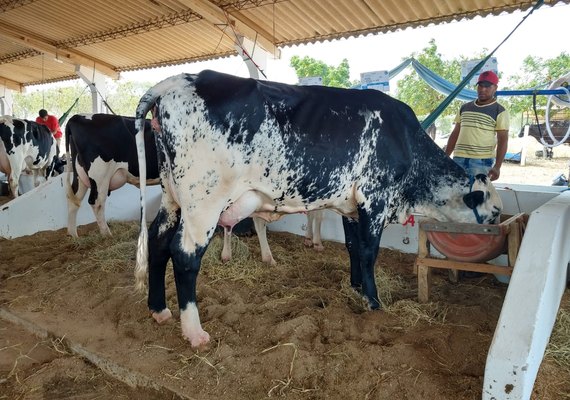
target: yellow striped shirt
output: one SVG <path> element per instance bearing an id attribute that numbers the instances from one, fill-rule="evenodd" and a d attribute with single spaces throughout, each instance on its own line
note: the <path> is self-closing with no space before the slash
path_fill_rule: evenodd
<path id="1" fill-rule="evenodd" d="M 473 101 L 463 105 L 460 109 L 454 121 L 461 124 L 461 128 L 456 145 L 454 149 L 454 156 L 460 157 L 481 159 L 486 158 L 494 158 L 496 155 L 495 149 L 496 145 L 496 131 L 509 129 L 509 118 L 508 113 L 503 106 L 496 101 L 492 103 L 480 106 Z"/>

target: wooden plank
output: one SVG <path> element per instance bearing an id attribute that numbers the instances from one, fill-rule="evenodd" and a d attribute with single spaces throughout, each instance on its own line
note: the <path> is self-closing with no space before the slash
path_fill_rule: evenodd
<path id="1" fill-rule="evenodd" d="M 508 260 L 509 266 L 514 267 L 520 246 L 521 240 L 521 230 L 519 226 L 519 223 L 515 223 L 513 228 L 510 232 L 507 238 L 508 242 Z"/>
<path id="2" fill-rule="evenodd" d="M 512 216 L 506 220 L 500 223 L 502 224 L 499 225 L 509 225 L 521 218 L 526 214 L 524 213 L 519 213 Z"/>
<path id="3" fill-rule="evenodd" d="M 453 270 L 453 269 L 469 271 L 498 274 L 503 275 L 511 275 L 512 273 L 513 267 L 507 266 L 499 266 L 483 263 L 473 263 L 453 261 L 443 259 L 423 258 L 417 258 L 416 262 L 418 269 L 418 281 L 419 279 L 419 272 L 422 267 L 433 267 L 443 269 L 448 269 Z"/>
<path id="4" fill-rule="evenodd" d="M 502 227 L 498 225 L 492 225 L 484 224 L 482 225 L 466 223 L 440 222 L 434 221 L 422 221 L 419 226 L 426 231 L 457 233 L 471 234 L 494 235 L 501 235 Z"/>

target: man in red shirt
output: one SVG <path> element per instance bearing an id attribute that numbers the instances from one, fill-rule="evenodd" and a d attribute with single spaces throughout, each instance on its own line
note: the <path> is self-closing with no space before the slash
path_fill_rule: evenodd
<path id="1" fill-rule="evenodd" d="M 50 131 L 55 139 L 56 139 L 56 143 L 58 148 L 58 154 L 59 150 L 62 136 L 62 132 L 59 125 L 58 118 L 52 115 L 49 115 L 46 109 L 39 110 L 39 115 L 36 119 L 36 123 L 41 124 L 47 126 Z"/>

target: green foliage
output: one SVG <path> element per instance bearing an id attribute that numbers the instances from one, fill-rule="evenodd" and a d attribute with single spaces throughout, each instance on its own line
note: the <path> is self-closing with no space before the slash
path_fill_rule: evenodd
<path id="1" fill-rule="evenodd" d="M 446 96 L 430 87 L 414 70 L 406 76 L 398 81 L 396 97 L 409 105 L 420 119 L 424 119 L 444 100 Z M 458 84 L 461 80 L 461 63 L 465 58 L 460 58 L 449 61 L 444 61 L 440 53 L 438 53 L 437 45 L 434 39 L 431 39 L 428 46 L 423 49 L 420 53 L 412 53 L 408 58 L 412 57 L 441 77 L 447 80 Z M 462 102 L 456 100 L 451 103 L 441 115 L 442 117 L 455 115 Z"/>
<path id="2" fill-rule="evenodd" d="M 501 89 L 519 90 L 528 89 L 547 89 L 553 81 L 566 74 L 570 71 L 570 54 L 563 52 L 555 58 L 545 60 L 539 57 L 527 56 L 524 60 L 519 74 L 514 75 L 508 79 L 508 85 Z M 511 96 L 504 101 L 508 104 L 511 115 L 522 115 L 534 117 L 533 102 L 532 96 Z M 540 116 L 544 116 L 547 96 L 536 96 L 536 102 L 537 112 Z"/>
<path id="3" fill-rule="evenodd" d="M 40 109 L 46 109 L 52 115 L 59 117 L 69 109 L 79 96 L 79 100 L 77 104 L 72 110 L 70 115 L 78 113 L 88 113 L 92 110 L 91 99 L 89 91 L 84 84 L 77 83 L 71 84 L 68 81 L 68 86 L 47 87 L 45 86 L 28 93 L 14 93 L 13 98 L 14 102 L 13 107 L 13 116 L 31 120 L 35 120 Z"/>
<path id="4" fill-rule="evenodd" d="M 107 98 L 107 102 L 109 106 L 115 114 L 125 116 L 135 116 L 136 107 L 140 99 L 143 95 L 153 84 L 149 82 L 136 82 L 129 81 L 122 83 L 117 83 L 109 84 L 109 93 Z"/>
<path id="5" fill-rule="evenodd" d="M 318 76 L 322 77 L 323 85 L 328 86 L 346 88 L 353 86 L 350 81 L 350 70 L 347 58 L 343 59 L 337 68 L 326 64 L 322 61 L 306 56 L 302 58 L 296 56 L 292 56 L 290 62 L 290 66 L 294 68 L 298 78 Z"/>
<path id="6" fill-rule="evenodd" d="M 43 108 L 53 115 L 60 117 L 71 107 L 77 98 L 79 98 L 77 105 L 71 111 L 69 116 L 81 113 L 92 113 L 92 105 L 91 92 L 85 83 L 76 81 L 63 83 L 55 87 L 45 86 L 29 93 L 14 93 L 13 113 L 15 117 L 33 120 L 38 116 L 38 111 Z M 123 83 L 109 80 L 106 83 L 109 90 L 105 100 L 111 109 L 109 113 L 113 112 L 118 115 L 134 116 L 137 105 L 142 95 L 151 87 L 153 83 L 143 82 L 132 82 L 128 81 Z"/>

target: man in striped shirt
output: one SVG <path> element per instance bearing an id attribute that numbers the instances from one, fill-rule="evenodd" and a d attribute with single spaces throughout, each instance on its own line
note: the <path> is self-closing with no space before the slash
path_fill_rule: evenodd
<path id="1" fill-rule="evenodd" d="M 477 99 L 462 105 L 455 119 L 455 126 L 448 140 L 446 151 L 447 156 L 453 154 L 453 160 L 463 168 L 469 175 L 486 174 L 493 181 L 498 179 L 500 175 L 500 170 L 508 145 L 509 116 L 505 108 L 497 102 L 495 95 L 497 89 L 498 79 L 497 75 L 491 71 L 486 71 L 480 74 L 477 83 Z"/>

